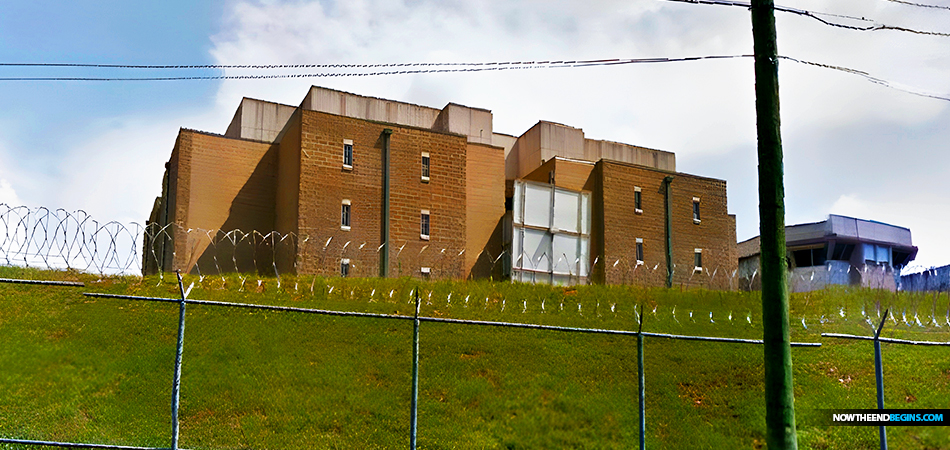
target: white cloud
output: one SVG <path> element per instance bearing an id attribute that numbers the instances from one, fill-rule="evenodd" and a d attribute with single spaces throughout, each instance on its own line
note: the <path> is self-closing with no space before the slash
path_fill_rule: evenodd
<path id="1" fill-rule="evenodd" d="M 219 129 L 223 132 L 228 123 L 212 112 L 184 118 L 178 111 L 171 111 L 162 116 L 151 114 L 103 119 L 102 133 L 63 149 L 57 158 L 42 161 L 43 171 L 25 169 L 27 163 L 7 155 L 0 147 L 0 203 L 74 211 L 82 210 L 101 223 L 116 221 L 126 225 L 132 222 L 143 224 L 148 218 L 154 199 L 161 194 L 164 165 L 171 153 L 180 127 Z"/>
<path id="2" fill-rule="evenodd" d="M 877 200 L 870 200 L 859 194 L 850 193 L 841 195 L 832 205 L 828 213 L 878 221 L 911 229 L 912 242 L 919 247 L 917 258 L 911 264 L 911 272 L 914 266 L 923 267 L 930 267 L 946 265 L 950 254 L 950 243 L 945 238 L 947 224 L 946 219 L 936 206 L 942 204 L 938 195 L 915 196 L 915 198 L 884 202 Z M 932 215 L 921 215 L 920 211 L 932 210 Z"/>
<path id="3" fill-rule="evenodd" d="M 17 194 L 15 190 L 7 179 L 0 179 L 0 203 L 6 204 L 10 206 L 18 206 L 23 205 Z"/>
<path id="4" fill-rule="evenodd" d="M 362 0 L 345 2 L 236 2 L 225 25 L 213 39 L 212 55 L 218 63 L 363 63 L 503 61 L 558 59 L 667 57 L 752 53 L 750 14 L 742 8 L 660 2 L 514 2 L 498 0 L 459 2 Z M 699 175 L 723 178 L 729 182 L 731 211 L 739 211 L 740 238 L 758 230 L 756 205 L 754 83 L 751 59 L 570 69 L 260 81 L 225 81 L 218 93 L 218 116 L 229 117 L 243 95 L 297 105 L 311 84 L 436 107 L 454 102 L 493 110 L 495 131 L 518 135 L 541 119 L 583 128 L 587 136 L 675 151 L 680 168 Z M 907 179 L 934 192 L 946 192 L 950 185 L 946 172 L 946 139 L 941 130 L 950 129 L 948 103 L 903 93 L 846 73 L 784 61 L 780 63 L 783 133 L 785 143 L 787 224 L 821 220 L 829 211 L 909 226 L 921 248 L 919 260 L 934 264 L 950 262 L 935 230 L 950 219 L 942 199 L 908 202 Z M 948 40 L 894 31 L 859 32 L 830 27 L 810 18 L 777 13 L 780 54 L 850 68 L 924 91 L 950 94 Z M 947 32 L 944 16 L 889 2 L 854 0 L 795 0 L 786 6 L 875 19 L 882 23 Z"/>
<path id="5" fill-rule="evenodd" d="M 707 10 L 714 20 L 690 13 L 689 6 L 651 2 L 633 4 L 616 1 L 584 4 L 537 2 L 483 2 L 450 4 L 418 2 L 411 5 L 388 2 L 365 2 L 265 4 L 244 2 L 236 5 L 226 28 L 214 38 L 213 56 L 219 63 L 314 63 L 449 62 L 646 57 L 744 53 L 751 44 L 750 36 L 742 31 L 746 17 L 726 10 Z M 703 152 L 753 138 L 751 63 L 744 60 L 716 62 L 523 71 L 346 78 L 318 78 L 290 81 L 225 81 L 217 98 L 231 109 L 243 95 L 297 105 L 311 84 L 440 107 L 451 101 L 494 110 L 496 131 L 519 135 L 541 118 L 584 128 L 589 136 L 669 149 Z"/>
<path id="6" fill-rule="evenodd" d="M 14 182 L 9 181 L 11 176 L 16 176 L 18 171 L 15 168 L 16 166 L 10 163 L 15 160 L 9 156 L 4 144 L 0 141 L 0 203 L 4 203 L 10 206 L 22 206 L 23 204 L 16 190 L 15 185 L 16 178 L 12 178 Z"/>
<path id="7" fill-rule="evenodd" d="M 441 108 L 449 101 L 493 110 L 495 132 L 519 135 L 541 119 L 583 128 L 587 136 L 675 151 L 682 171 L 728 180 L 731 212 L 737 212 L 741 239 L 756 234 L 754 82 L 751 59 L 717 61 L 473 73 L 230 81 L 222 81 L 214 103 L 158 113 L 151 111 L 106 119 L 103 133 L 66 149 L 60 158 L 42 163 L 57 168 L 48 174 L 24 170 L 26 163 L 8 158 L 0 144 L 0 202 L 9 197 L 36 206 L 86 210 L 97 219 L 144 222 L 161 187 L 162 172 L 181 126 L 223 134 L 242 96 L 297 105 L 311 84 Z M 221 28 L 212 38 L 211 57 L 220 64 L 264 64 L 446 62 L 665 57 L 751 53 L 752 43 L 747 9 L 652 1 L 561 2 L 484 0 L 463 2 L 357 0 L 312 2 L 233 1 Z M 939 230 L 950 218 L 944 199 L 909 191 L 906 180 L 925 192 L 948 192 L 950 177 L 946 177 L 950 116 L 947 103 L 905 94 L 844 73 L 782 61 L 780 77 L 786 162 L 787 224 L 819 220 L 831 212 L 909 226 L 921 250 L 919 260 L 938 265 L 950 262 Z M 778 13 L 780 54 L 848 67 L 926 91 L 950 94 L 950 41 L 891 31 L 857 32 L 831 28 L 809 18 Z M 885 2 L 854 0 L 796 0 L 787 6 L 868 17 L 903 26 L 948 31 L 937 15 Z M 229 76 L 250 72 L 227 70 Z"/>
<path id="8" fill-rule="evenodd" d="M 131 222 L 142 224 L 148 219 L 155 198 L 161 195 L 164 164 L 169 159 L 180 128 L 212 129 L 223 133 L 228 123 L 213 110 L 200 115 L 182 116 L 177 112 L 162 116 L 152 115 L 111 119 L 109 130 L 72 148 L 58 165 L 60 170 L 45 193 L 48 200 L 41 204 L 52 205 L 69 210 L 83 210 L 99 221 L 117 221 L 124 224 Z"/>

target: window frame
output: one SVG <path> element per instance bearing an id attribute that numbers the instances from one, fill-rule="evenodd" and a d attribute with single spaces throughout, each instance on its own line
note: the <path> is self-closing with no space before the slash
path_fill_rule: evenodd
<path id="1" fill-rule="evenodd" d="M 644 265 L 644 253 L 643 238 L 636 238 L 636 255 L 635 253 L 636 261 L 636 265 Z"/>
<path id="2" fill-rule="evenodd" d="M 348 170 L 352 170 L 354 163 L 354 148 L 353 141 L 348 139 L 343 139 L 343 169 Z"/>
<path id="3" fill-rule="evenodd" d="M 643 214 L 642 205 L 642 191 L 640 187 L 634 186 L 634 205 L 636 214 Z"/>
<path id="4" fill-rule="evenodd" d="M 427 184 L 430 180 L 431 168 L 431 155 L 427 152 L 421 152 L 421 166 L 422 164 L 421 173 L 421 181 Z"/>
<path id="5" fill-rule="evenodd" d="M 694 272 L 703 272 L 702 250 L 701 248 L 695 248 L 694 251 Z"/>
<path id="6" fill-rule="evenodd" d="M 692 201 L 693 205 L 693 220 L 694 224 L 700 224 L 701 222 L 700 197 L 693 197 Z"/>
<path id="7" fill-rule="evenodd" d="M 340 223 L 341 230 L 348 231 L 351 229 L 352 219 L 352 214 L 351 201 L 347 199 L 343 199 L 341 203 L 341 225 Z"/>
<path id="8" fill-rule="evenodd" d="M 431 230 L 431 215 L 429 210 L 421 210 L 420 217 L 420 238 L 423 240 L 430 240 Z"/>

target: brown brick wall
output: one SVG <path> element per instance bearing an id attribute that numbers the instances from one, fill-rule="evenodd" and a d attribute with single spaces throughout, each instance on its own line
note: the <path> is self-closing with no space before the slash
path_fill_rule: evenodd
<path id="1" fill-rule="evenodd" d="M 484 278 L 501 276 L 502 264 L 495 261 L 503 250 L 502 233 L 503 219 L 505 212 L 505 164 L 503 148 L 480 144 L 469 143 L 467 147 L 466 162 L 466 246 L 464 274 L 471 277 Z"/>
<path id="2" fill-rule="evenodd" d="M 276 192 L 275 199 L 275 220 L 274 229 L 283 235 L 299 237 L 298 221 L 301 173 L 300 168 L 301 146 L 301 115 L 298 110 L 289 120 L 281 137 L 278 146 Z M 293 271 L 300 245 L 304 245 L 299 238 L 296 245 L 282 246 L 277 256 L 277 265 L 280 271 Z"/>
<path id="3" fill-rule="evenodd" d="M 339 274 L 340 258 L 350 258 L 352 276 L 372 276 L 378 274 L 378 249 L 381 242 L 382 165 L 383 129 L 394 130 L 391 136 L 390 253 L 390 272 L 392 276 L 419 275 L 421 266 L 431 267 L 433 277 L 461 277 L 464 267 L 465 256 L 459 254 L 466 244 L 465 200 L 466 196 L 466 139 L 462 136 L 311 111 L 301 111 L 299 205 L 298 229 L 301 237 L 297 270 L 301 273 Z M 353 140 L 354 167 L 350 170 L 342 168 L 344 139 Z M 351 200 L 351 230 L 341 230 L 341 204 L 344 199 Z M 420 238 L 420 211 L 430 210 L 430 240 L 426 241 Z M 421 181 L 421 155 L 423 151 L 430 153 L 430 179 L 428 183 Z"/>
<path id="4" fill-rule="evenodd" d="M 735 231 L 735 218 L 728 215 L 725 181 L 657 170 L 645 167 L 603 160 L 598 163 L 598 172 L 602 174 L 602 189 L 594 195 L 602 200 L 602 209 L 596 212 L 603 225 L 603 240 L 599 242 L 603 249 L 597 248 L 600 258 L 598 270 L 608 283 L 632 283 L 662 287 L 666 280 L 666 254 L 664 177 L 673 175 L 672 190 L 672 234 L 674 271 L 673 286 L 698 286 L 721 289 L 734 289 L 729 280 L 737 266 Z M 636 238 L 642 238 L 644 246 L 644 265 L 637 267 L 635 258 Z M 636 214 L 633 205 L 634 186 L 641 187 L 643 214 Z M 694 223 L 692 213 L 693 197 L 700 197 L 701 223 Z M 703 272 L 694 272 L 694 251 L 697 247 L 702 249 Z"/>
<path id="5" fill-rule="evenodd" d="M 231 138 L 182 129 L 169 162 L 170 187 L 169 222 L 176 224 L 170 232 L 174 238 L 175 263 L 168 268 L 192 272 L 196 264 L 207 272 L 218 265 L 222 271 L 234 271 L 233 250 L 222 244 L 224 234 L 233 230 L 248 232 L 255 230 L 272 230 L 274 220 L 274 206 L 276 149 L 271 144 Z M 255 253 L 239 254 L 238 270 L 254 268 L 254 259 L 260 256 Z"/>
<path id="6" fill-rule="evenodd" d="M 556 186 L 576 191 L 589 190 L 587 186 L 595 166 L 593 163 L 578 162 L 564 159 L 552 158 L 524 177 L 522 178 L 525 180 L 543 183 L 549 183 L 551 171 L 554 172 L 555 184 Z"/>

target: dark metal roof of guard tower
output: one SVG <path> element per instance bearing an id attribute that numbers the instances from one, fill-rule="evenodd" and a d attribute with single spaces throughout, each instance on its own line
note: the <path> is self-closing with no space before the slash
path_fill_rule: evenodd
<path id="1" fill-rule="evenodd" d="M 908 257 L 902 261 L 894 261 L 895 265 L 904 265 L 915 258 L 918 248 L 912 244 L 911 231 L 907 228 L 879 222 L 838 215 L 830 215 L 827 220 L 819 222 L 786 226 L 786 247 L 790 249 L 796 247 L 812 245 L 831 241 L 853 243 L 865 243 L 891 246 Z M 738 243 L 738 253 L 740 259 L 745 258 L 759 254 L 759 236 Z"/>

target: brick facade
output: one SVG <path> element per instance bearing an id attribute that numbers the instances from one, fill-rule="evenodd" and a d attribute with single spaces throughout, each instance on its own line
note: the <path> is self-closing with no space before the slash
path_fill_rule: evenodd
<path id="1" fill-rule="evenodd" d="M 240 139 L 229 139 L 222 136 L 185 129 L 181 129 L 167 168 L 167 187 L 155 205 L 154 217 L 165 219 L 153 223 L 167 228 L 167 243 L 158 238 L 147 247 L 145 267 L 158 271 L 158 266 L 164 259 L 166 270 L 180 270 L 191 271 L 195 266 L 204 267 L 224 266 L 219 271 L 254 270 L 254 260 L 266 254 L 234 254 L 234 248 L 216 242 L 224 240 L 226 231 L 236 230 L 240 237 L 255 230 L 268 230 L 273 228 L 274 206 L 273 202 L 276 159 L 276 148 L 273 144 Z M 213 240 L 216 251 L 207 251 Z M 166 255 L 160 256 L 164 247 Z"/>
<path id="2" fill-rule="evenodd" d="M 584 138 L 582 130 L 542 121 L 519 138 L 492 133 L 491 111 L 451 104 L 440 110 L 313 87 L 300 108 L 244 98 L 226 136 L 181 129 L 167 166 L 162 195 L 155 203 L 147 228 L 164 232 L 145 240 L 144 272 L 163 270 L 218 272 L 241 271 L 341 275 L 341 261 L 347 261 L 349 276 L 378 276 L 382 252 L 389 252 L 389 276 L 430 276 L 434 278 L 505 277 L 504 250 L 510 243 L 511 226 L 505 220 L 513 167 L 526 172 L 523 179 L 591 193 L 590 281 L 661 286 L 666 284 L 666 244 L 664 178 L 672 177 L 672 244 L 674 285 L 734 289 L 730 282 L 737 265 L 735 218 L 727 213 L 726 182 L 677 172 L 673 153 Z M 383 151 L 388 141 L 390 150 L 390 246 L 383 246 Z M 642 212 L 633 211 L 633 189 L 642 191 Z M 643 264 L 636 264 L 636 238 L 643 240 Z M 352 164 L 344 164 L 344 145 L 352 145 Z M 696 248 L 702 253 L 702 271 L 693 269 Z M 422 212 L 428 214 L 428 236 L 421 236 Z M 693 220 L 693 198 L 699 200 L 701 220 Z M 429 158 L 428 179 L 423 179 L 423 153 Z M 343 205 L 348 204 L 349 225 L 341 223 Z M 581 160 L 595 154 L 597 161 Z"/>
<path id="3" fill-rule="evenodd" d="M 626 283 L 664 287 L 666 283 L 666 201 L 664 178 L 671 175 L 672 207 L 671 211 L 673 286 L 736 289 L 731 284 L 732 275 L 737 267 L 735 217 L 728 214 L 725 181 L 606 160 L 598 162 L 593 173 L 594 213 L 595 241 L 592 245 L 599 260 L 593 269 L 595 280 L 611 284 Z M 641 188 L 642 213 L 636 213 L 633 202 L 635 187 Z M 637 237 L 643 240 L 643 264 L 638 266 L 635 254 Z M 702 249 L 702 272 L 694 269 L 695 249 Z M 698 223 L 693 218 L 694 198 L 699 199 L 700 219 Z"/>
<path id="4" fill-rule="evenodd" d="M 311 111 L 301 110 L 292 120 L 300 123 L 290 125 L 288 132 L 299 133 L 299 151 L 292 147 L 298 140 L 285 135 L 280 145 L 282 164 L 285 156 L 298 157 L 299 177 L 295 187 L 291 181 L 279 185 L 278 198 L 297 198 L 296 202 L 278 202 L 279 208 L 296 208 L 296 213 L 277 210 L 277 217 L 296 217 L 295 224 L 278 231 L 299 233 L 297 269 L 300 273 L 340 274 L 340 259 L 350 259 L 351 275 L 372 276 L 379 274 L 379 252 L 387 250 L 381 247 L 382 169 L 383 131 L 392 130 L 390 138 L 390 272 L 393 276 L 420 275 L 421 267 L 429 267 L 433 277 L 459 277 L 463 276 L 466 221 L 466 139 L 462 136 Z M 349 231 L 341 228 L 341 208 L 344 200 L 350 200 L 351 220 Z M 353 168 L 343 168 L 344 140 L 353 141 Z M 420 223 L 422 210 L 429 211 L 430 231 L 428 240 L 421 238 Z M 422 151 L 429 153 L 430 163 L 429 181 L 422 181 Z"/>

